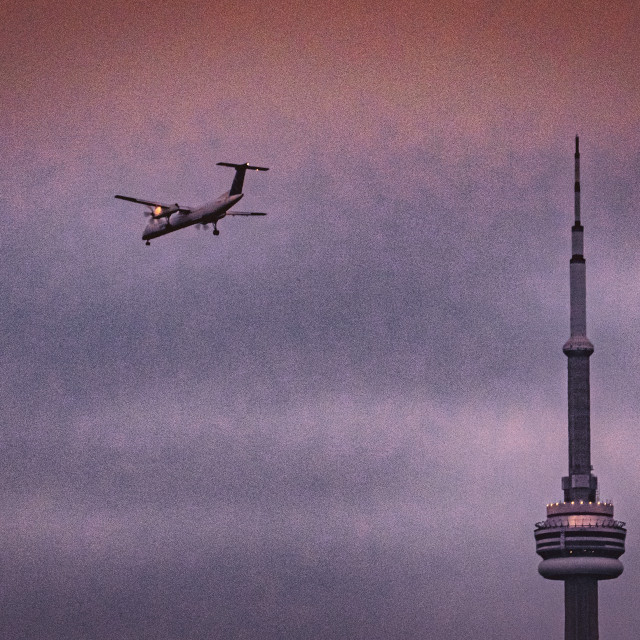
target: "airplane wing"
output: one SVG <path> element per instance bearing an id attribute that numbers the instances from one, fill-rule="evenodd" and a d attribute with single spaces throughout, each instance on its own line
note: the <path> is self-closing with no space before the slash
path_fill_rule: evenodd
<path id="1" fill-rule="evenodd" d="M 267 215 L 267 213 L 261 212 L 243 212 L 233 211 L 229 211 L 225 214 L 228 216 L 238 215 L 239 216 L 263 216 Z"/>
<path id="2" fill-rule="evenodd" d="M 155 217 L 169 216 L 173 213 L 179 212 L 184 213 L 191 213 L 191 209 L 186 207 L 182 207 L 176 203 L 172 205 L 168 205 L 152 201 L 144 200 L 122 195 L 114 195 L 115 198 L 145 205 L 153 208 L 152 214 Z"/>

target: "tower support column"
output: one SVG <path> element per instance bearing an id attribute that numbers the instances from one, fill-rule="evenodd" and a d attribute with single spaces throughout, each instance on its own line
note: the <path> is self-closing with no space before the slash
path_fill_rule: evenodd
<path id="1" fill-rule="evenodd" d="M 565 580 L 565 640 L 598 640 L 599 636 L 598 629 L 598 583 L 596 578 L 591 576 L 582 576 L 576 575 Z"/>

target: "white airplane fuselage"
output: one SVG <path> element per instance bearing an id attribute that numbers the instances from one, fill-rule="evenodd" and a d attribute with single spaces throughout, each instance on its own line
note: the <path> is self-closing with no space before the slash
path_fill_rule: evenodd
<path id="1" fill-rule="evenodd" d="M 228 191 L 214 201 L 197 207 L 187 213 L 178 211 L 166 216 L 151 217 L 143 232 L 142 239 L 147 241 L 191 225 L 215 223 L 226 216 L 228 210 L 243 197 L 242 193 L 230 196 Z"/>

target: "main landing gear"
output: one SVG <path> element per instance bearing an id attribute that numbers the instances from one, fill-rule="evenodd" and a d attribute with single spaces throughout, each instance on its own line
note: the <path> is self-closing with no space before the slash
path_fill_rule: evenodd
<path id="1" fill-rule="evenodd" d="M 218 236 L 220 233 L 220 232 L 217 228 L 217 223 L 214 222 L 213 234 L 214 236 Z"/>
<path id="2" fill-rule="evenodd" d="M 150 246 L 150 242 L 148 239 L 145 243 L 146 246 Z"/>

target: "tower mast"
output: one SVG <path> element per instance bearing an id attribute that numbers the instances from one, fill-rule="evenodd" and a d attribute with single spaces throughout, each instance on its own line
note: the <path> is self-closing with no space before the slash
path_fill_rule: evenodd
<path id="1" fill-rule="evenodd" d="M 580 220 L 580 164 L 579 139 L 576 135 L 575 144 L 574 219 L 572 230 L 572 256 L 570 262 L 570 337 L 563 347 L 563 351 L 568 359 L 568 435 L 569 475 L 563 478 L 562 483 L 565 501 L 579 500 L 596 501 L 597 478 L 591 474 L 590 445 L 590 391 L 589 358 L 595 349 L 586 335 L 586 264 L 584 256 L 583 227 Z"/>
<path id="2" fill-rule="evenodd" d="M 565 640 L 598 640 L 598 580 L 617 578 L 624 569 L 618 558 L 625 552 L 626 524 L 613 519 L 613 503 L 596 501 L 597 478 L 592 474 L 590 444 L 590 392 L 589 359 L 594 349 L 586 334 L 586 263 L 584 257 L 583 229 L 580 216 L 580 165 L 579 138 L 575 137 L 574 223 L 571 230 L 572 242 L 572 256 L 570 262 L 570 336 L 562 349 L 568 359 L 568 442 L 569 474 L 562 478 L 564 501 L 547 504 L 547 519 L 535 525 L 536 552 L 543 558 L 538 567 L 539 573 L 545 578 L 565 581 Z"/>

